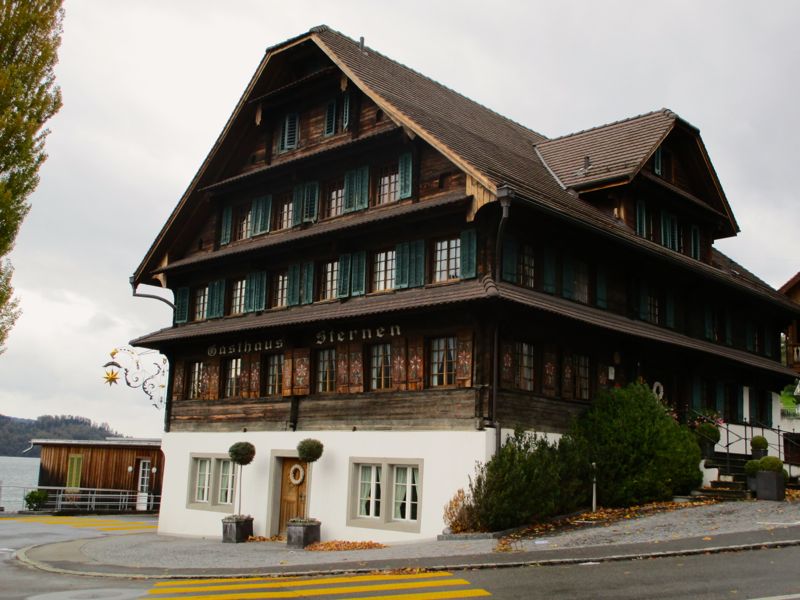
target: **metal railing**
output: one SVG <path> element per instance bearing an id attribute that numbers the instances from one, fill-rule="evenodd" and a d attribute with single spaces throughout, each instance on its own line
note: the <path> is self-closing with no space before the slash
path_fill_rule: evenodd
<path id="1" fill-rule="evenodd" d="M 24 498 L 29 492 L 39 490 L 47 492 L 47 499 L 39 509 L 45 511 L 106 512 L 110 513 L 139 511 L 146 512 L 154 512 L 159 510 L 161 498 L 159 494 L 126 490 L 105 489 L 97 488 L 71 488 L 51 486 L 0 486 L 0 498 L 15 497 L 19 499 L 15 503 L 19 503 L 18 511 L 26 508 Z M 6 510 L 12 510 L 16 506 L 6 506 Z"/>

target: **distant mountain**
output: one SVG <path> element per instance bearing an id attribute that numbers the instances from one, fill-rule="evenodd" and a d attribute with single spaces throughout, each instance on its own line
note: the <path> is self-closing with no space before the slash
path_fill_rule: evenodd
<path id="1" fill-rule="evenodd" d="M 0 456 L 40 457 L 40 447 L 35 447 L 28 452 L 23 453 L 30 445 L 30 440 L 39 438 L 48 439 L 65 439 L 102 440 L 108 437 L 121 437 L 120 433 L 114 431 L 105 423 L 99 425 L 84 417 L 67 415 L 54 416 L 50 415 L 41 416 L 36 419 L 27 419 L 17 418 L 0 415 Z"/>

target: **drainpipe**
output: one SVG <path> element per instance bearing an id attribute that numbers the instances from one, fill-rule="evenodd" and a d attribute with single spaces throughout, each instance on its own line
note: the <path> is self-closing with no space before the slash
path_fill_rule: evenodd
<path id="1" fill-rule="evenodd" d="M 132 296 L 137 297 L 146 298 L 158 300 L 167 304 L 174 312 L 175 306 L 173 303 L 162 297 L 153 294 L 149 294 L 141 293 L 137 292 L 137 285 L 135 282 L 135 276 L 130 276 L 129 280 L 132 290 Z"/>
<path id="2" fill-rule="evenodd" d="M 502 211 L 497 230 L 494 267 L 492 275 L 495 281 L 499 280 L 501 264 L 502 237 L 509 215 L 511 200 L 515 192 L 507 185 L 502 185 L 497 188 L 497 197 L 500 202 Z M 491 407 L 492 424 L 496 432 L 495 453 L 499 453 L 501 445 L 501 426 L 497 417 L 497 393 L 499 382 L 499 322 L 495 320 L 493 347 L 493 377 Z"/>

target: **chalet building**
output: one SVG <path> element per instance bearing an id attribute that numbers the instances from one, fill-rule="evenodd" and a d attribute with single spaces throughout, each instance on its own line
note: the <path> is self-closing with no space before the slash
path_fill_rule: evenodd
<path id="1" fill-rule="evenodd" d="M 776 394 L 794 373 L 781 363 L 780 336 L 799 311 L 796 305 L 714 248 L 714 241 L 740 231 L 697 129 L 667 109 L 553 139 L 515 123 L 324 25 L 269 49 L 215 144 L 133 276 L 133 284 L 159 285 L 175 293 L 174 324 L 132 342 L 164 352 L 171 364 L 163 443 L 166 465 L 159 531 L 174 534 L 220 536 L 220 517 L 235 511 L 235 472 L 226 456 L 231 443 L 246 440 L 256 445 L 256 460 L 243 470 L 242 512 L 254 515 L 256 534 L 279 534 L 293 515 L 320 518 L 323 538 L 399 540 L 434 536 L 443 529 L 443 505 L 500 443 L 502 432 L 518 427 L 549 434 L 561 434 L 601 389 L 643 379 L 684 417 L 704 408 L 717 409 L 730 423 L 770 425 L 780 412 Z M 296 444 L 309 436 L 325 443 L 323 458 L 311 465 L 298 462 Z"/>
<path id="2" fill-rule="evenodd" d="M 786 363 L 800 375 L 800 319 L 795 319 L 790 325 L 786 333 Z M 794 302 L 800 305 L 800 272 L 799 272 L 783 285 L 778 291 L 786 296 Z"/>

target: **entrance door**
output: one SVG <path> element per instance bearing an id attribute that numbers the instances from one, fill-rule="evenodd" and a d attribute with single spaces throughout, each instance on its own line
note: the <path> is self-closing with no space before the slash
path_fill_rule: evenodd
<path id="1" fill-rule="evenodd" d="M 151 471 L 151 461 L 147 459 L 141 459 L 139 465 L 137 483 L 137 489 L 136 510 L 140 511 L 144 511 L 148 509 L 149 492 Z"/>
<path id="2" fill-rule="evenodd" d="M 285 535 L 289 518 L 305 518 L 307 481 L 307 472 L 308 464 L 296 458 L 283 458 L 282 463 L 282 471 L 280 489 L 279 535 Z"/>

